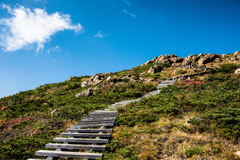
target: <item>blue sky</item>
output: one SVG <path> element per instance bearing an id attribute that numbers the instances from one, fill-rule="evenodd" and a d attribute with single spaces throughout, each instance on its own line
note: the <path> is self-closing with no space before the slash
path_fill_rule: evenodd
<path id="1" fill-rule="evenodd" d="M 181 57 L 185 57 L 190 54 L 209 53 L 217 53 L 222 54 L 233 53 L 240 49 L 240 1 L 238 0 L 60 0 L 56 1 L 50 0 L 0 0 L 0 7 L 0 97 L 14 94 L 18 92 L 36 88 L 41 85 L 48 83 L 55 83 L 64 81 L 71 76 L 91 75 L 101 72 L 113 72 L 131 68 L 143 63 L 150 59 L 163 54 L 176 54 Z"/>

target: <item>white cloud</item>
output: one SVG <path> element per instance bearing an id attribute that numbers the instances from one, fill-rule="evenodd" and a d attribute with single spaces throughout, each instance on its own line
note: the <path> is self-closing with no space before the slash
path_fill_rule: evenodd
<path id="1" fill-rule="evenodd" d="M 0 25 L 5 26 L 0 34 L 1 41 L 0 44 L 4 49 L 6 51 L 13 51 L 27 47 L 33 44 L 37 44 L 37 52 L 44 47 L 44 43 L 48 40 L 50 40 L 50 37 L 56 33 L 56 32 L 66 30 L 66 29 L 75 31 L 75 33 L 78 33 L 84 29 L 79 22 L 77 25 L 72 25 L 71 22 L 70 16 L 66 14 L 60 14 L 57 12 L 52 14 L 48 14 L 45 10 L 37 8 L 32 11 L 28 8 L 21 6 L 13 9 L 6 5 L 1 6 L 7 9 L 11 17 L 9 18 L 4 18 L 0 20 Z"/>
<path id="2" fill-rule="evenodd" d="M 130 7 L 131 7 L 130 3 L 126 0 L 122 1 L 126 4 Z"/>
<path id="3" fill-rule="evenodd" d="M 134 19 L 136 16 L 136 14 L 130 13 L 124 9 L 123 12 L 133 17 Z"/>
<path id="4" fill-rule="evenodd" d="M 101 38 L 106 37 L 110 35 L 110 33 L 105 34 L 105 36 L 100 30 L 97 32 L 98 33 L 93 36 L 96 37 Z"/>
<path id="5" fill-rule="evenodd" d="M 97 34 L 94 35 L 94 37 L 98 37 L 101 38 L 105 36 L 101 33 L 100 29 L 97 33 Z"/>
<path id="6" fill-rule="evenodd" d="M 52 52 L 56 52 L 60 50 L 59 46 L 54 46 L 56 47 L 52 47 L 47 50 L 48 53 Z"/>

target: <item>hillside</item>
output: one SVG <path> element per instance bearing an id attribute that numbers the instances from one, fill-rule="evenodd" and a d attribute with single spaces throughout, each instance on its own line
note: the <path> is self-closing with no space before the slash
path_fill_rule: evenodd
<path id="1" fill-rule="evenodd" d="M 26 159 L 30 157 L 35 157 L 35 151 L 44 148 L 45 144 L 51 142 L 54 137 L 87 114 L 92 111 L 105 108 L 110 104 L 126 99 L 133 99 L 141 96 L 153 90 L 160 81 L 169 78 L 198 73 L 204 70 L 200 68 L 196 69 L 186 65 L 196 65 L 200 67 L 206 66 L 209 70 L 206 74 L 187 78 L 181 77 L 173 86 L 169 86 L 163 89 L 160 94 L 142 100 L 128 105 L 117 110 L 120 114 L 117 119 L 111 141 L 107 146 L 103 159 L 239 159 L 236 154 L 239 150 L 240 122 L 240 76 L 234 73 L 236 69 L 240 68 L 240 51 L 233 54 L 222 55 L 210 54 L 190 55 L 184 59 L 175 55 L 162 55 L 134 68 L 114 73 L 101 73 L 91 76 L 71 77 L 67 80 L 63 82 L 52 84 L 45 84 L 33 90 L 18 93 L 12 96 L 8 96 L 0 99 L 0 159 Z M 91 90 L 92 95 L 82 97 L 79 93 L 87 89 Z M 184 65 L 186 66 L 179 68 L 174 66 Z"/>

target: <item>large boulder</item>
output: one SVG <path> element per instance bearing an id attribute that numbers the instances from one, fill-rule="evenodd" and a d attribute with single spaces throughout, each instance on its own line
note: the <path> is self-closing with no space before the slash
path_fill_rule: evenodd
<path id="1" fill-rule="evenodd" d="M 151 73 L 151 74 L 155 73 L 160 72 L 162 71 L 162 67 L 158 65 L 154 65 L 156 66 L 151 67 L 148 71 L 147 73 Z"/>
<path id="2" fill-rule="evenodd" d="M 198 61 L 199 57 L 200 56 L 194 55 L 189 55 L 188 57 L 183 60 L 182 65 L 189 65 L 193 64 Z"/>
<path id="3" fill-rule="evenodd" d="M 178 57 L 175 57 L 171 58 L 171 61 L 174 63 L 179 63 L 183 62 L 184 58 Z"/>
<path id="4" fill-rule="evenodd" d="M 147 62 L 141 65 L 142 66 L 148 65 L 149 63 L 153 63 L 151 62 L 153 61 L 149 60 Z"/>
<path id="5" fill-rule="evenodd" d="M 84 91 L 79 93 L 74 96 L 77 98 L 82 97 L 86 97 L 92 95 L 93 94 L 93 90 L 90 88 L 89 88 L 85 90 Z"/>
<path id="6" fill-rule="evenodd" d="M 198 64 L 200 65 L 205 64 L 211 62 L 213 62 L 216 58 L 220 58 L 221 57 L 217 54 L 207 54 L 205 55 L 201 58 L 198 60 Z"/>
<path id="7" fill-rule="evenodd" d="M 240 73 L 240 68 L 239 68 L 235 70 L 234 74 L 238 75 L 239 77 Z"/>
<path id="8" fill-rule="evenodd" d="M 112 77 L 109 76 L 106 80 L 106 81 L 116 83 L 124 81 L 120 78 Z"/>
<path id="9" fill-rule="evenodd" d="M 90 79 L 85 81 L 81 83 L 81 87 L 85 87 L 89 85 L 95 85 L 100 83 L 104 80 L 106 79 L 108 74 L 104 73 L 98 73 L 100 74 L 93 75 Z"/>
<path id="10" fill-rule="evenodd" d="M 240 51 L 236 51 L 234 54 L 235 61 L 236 60 L 240 60 Z"/>

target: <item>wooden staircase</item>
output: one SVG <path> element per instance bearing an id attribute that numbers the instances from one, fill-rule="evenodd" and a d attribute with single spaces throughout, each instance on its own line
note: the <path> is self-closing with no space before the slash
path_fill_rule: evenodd
<path id="1" fill-rule="evenodd" d="M 105 149 L 111 135 L 113 124 L 114 126 L 115 119 L 119 114 L 115 111 L 102 110 L 98 110 L 91 113 L 84 117 L 77 123 L 72 126 L 68 129 L 67 129 L 65 133 L 61 133 L 60 135 L 65 137 L 57 137 L 52 140 L 59 143 L 49 143 L 44 146 L 47 148 L 54 148 L 57 150 L 40 150 L 35 153 L 36 156 L 43 156 L 45 160 L 55 160 L 61 157 L 75 158 L 90 159 L 94 159 L 102 157 L 103 153 L 102 153 Z M 40 160 L 38 159 L 27 159 L 30 160 Z"/>
<path id="2" fill-rule="evenodd" d="M 108 142 L 112 132 L 112 128 L 114 125 L 115 119 L 118 115 L 117 111 L 115 111 L 117 108 L 122 107 L 132 102 L 138 102 L 143 98 L 147 98 L 153 95 L 159 94 L 162 88 L 169 85 L 173 85 L 181 76 L 177 77 L 174 77 L 167 80 L 163 81 L 158 85 L 154 91 L 150 92 L 142 97 L 136 99 L 130 100 L 126 100 L 110 105 L 108 109 L 102 110 L 97 110 L 94 112 L 90 113 L 68 129 L 66 133 L 61 133 L 60 136 L 65 136 L 68 138 L 57 137 L 52 140 L 59 143 L 50 143 L 46 144 L 45 148 L 54 148 L 57 150 L 40 150 L 35 153 L 36 156 L 43 156 L 45 160 L 56 160 L 60 157 L 77 158 L 81 158 L 85 160 L 90 159 L 94 159 L 102 157 L 104 151 Z M 27 160 L 41 160 L 39 159 L 31 159 L 31 158 Z M 206 73 L 206 68 L 204 72 L 200 73 L 202 74 Z M 184 66 L 175 66 L 178 67 L 186 67 Z M 194 74 L 193 76 L 199 75 L 198 74 Z M 186 76 L 190 76 L 192 75 L 184 75 Z"/>

